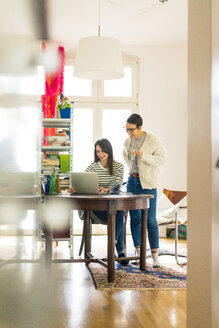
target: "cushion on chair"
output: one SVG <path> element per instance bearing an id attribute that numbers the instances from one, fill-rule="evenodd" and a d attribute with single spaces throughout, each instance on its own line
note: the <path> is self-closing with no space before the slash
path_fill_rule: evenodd
<path id="1" fill-rule="evenodd" d="M 93 224 L 101 224 L 106 225 L 106 222 L 103 221 L 92 212 L 94 211 L 90 211 L 90 214 L 92 221 Z"/>
<path id="2" fill-rule="evenodd" d="M 157 218 L 161 218 L 157 221 L 159 221 L 163 223 L 157 223 L 160 224 L 165 223 L 165 218 L 169 219 L 170 221 L 174 219 L 174 215 L 177 208 L 178 209 L 181 204 L 185 205 L 187 196 L 185 195 L 178 203 L 174 205 L 164 193 L 162 193 L 158 200 L 157 205 Z M 168 223 L 168 220 L 167 221 Z"/>
<path id="3" fill-rule="evenodd" d="M 80 220 L 84 220 L 84 211 L 82 210 L 78 210 L 78 215 Z"/>
<path id="4" fill-rule="evenodd" d="M 93 212 L 94 211 L 90 211 L 90 215 L 92 222 L 92 224 L 101 224 L 106 225 L 106 223 L 97 217 Z M 80 219 L 83 220 L 84 220 L 84 211 L 80 210 L 78 210 L 78 214 Z"/>
<path id="5" fill-rule="evenodd" d="M 156 218 L 158 226 L 159 225 L 166 224 L 164 225 L 172 223 L 173 219 L 173 217 L 167 218 L 169 217 L 157 216 Z"/>
<path id="6" fill-rule="evenodd" d="M 163 192 L 158 200 L 157 205 L 157 217 L 164 217 L 169 218 L 174 216 L 175 211 L 178 206 L 173 205 L 173 204 L 167 197 Z"/>
<path id="7" fill-rule="evenodd" d="M 159 198 L 157 202 L 157 213 L 161 212 L 162 213 L 168 209 L 173 206 L 173 204 L 164 193 L 162 193 Z"/>

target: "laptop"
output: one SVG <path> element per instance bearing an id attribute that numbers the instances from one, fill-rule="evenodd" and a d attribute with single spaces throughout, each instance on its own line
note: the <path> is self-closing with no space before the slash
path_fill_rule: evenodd
<path id="1" fill-rule="evenodd" d="M 98 174 L 93 172 L 71 172 L 71 186 L 75 187 L 76 193 L 83 194 L 99 194 L 99 187 Z"/>
<path id="2" fill-rule="evenodd" d="M 14 195 L 32 195 L 36 193 L 37 183 L 37 172 L 24 172 L 20 171 L 22 172 L 14 172 L 10 173 L 9 178 L 9 193 L 10 193 Z"/>
<path id="3" fill-rule="evenodd" d="M 73 186 L 78 194 L 101 194 L 99 191 L 99 185 L 98 174 L 94 172 L 71 172 L 71 186 Z M 110 189 L 109 193 L 119 193 L 120 191 L 121 184 L 122 183 L 118 182 Z"/>

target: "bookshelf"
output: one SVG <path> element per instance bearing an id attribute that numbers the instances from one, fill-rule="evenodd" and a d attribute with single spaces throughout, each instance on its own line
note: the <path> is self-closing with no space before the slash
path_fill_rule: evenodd
<path id="1" fill-rule="evenodd" d="M 45 184 L 48 176 L 52 173 L 53 167 L 56 175 L 59 175 L 61 190 L 67 190 L 70 185 L 70 172 L 72 171 L 73 155 L 73 102 L 71 105 L 71 118 L 42 118 L 41 140 L 41 144 L 40 148 L 41 152 L 41 160 L 40 165 L 41 177 L 41 181 Z M 69 213 L 69 226 L 63 230 L 53 230 L 53 240 L 57 242 L 60 241 L 68 241 L 70 249 L 70 257 L 73 258 L 73 229 L 72 210 Z M 52 129 L 48 131 L 54 136 L 53 132 L 60 133 L 65 131 L 68 137 L 67 145 L 50 145 L 44 142 L 45 138 L 45 132 L 44 134 L 46 128 Z M 41 233 L 42 241 L 44 238 L 43 232 Z"/>
<path id="2" fill-rule="evenodd" d="M 46 183 L 46 176 L 51 174 L 53 168 L 55 169 L 55 173 L 59 175 L 60 179 L 61 189 L 68 189 L 70 184 L 70 172 L 72 171 L 73 153 L 73 133 L 72 135 L 73 127 L 73 106 L 71 106 L 71 119 L 61 118 L 42 118 L 42 132 L 41 155 L 41 176 L 44 183 Z M 49 145 L 43 145 L 44 135 L 44 128 L 58 129 L 58 132 L 64 131 L 68 133 L 69 140 L 70 144 L 64 146 L 55 145 L 57 146 Z"/>

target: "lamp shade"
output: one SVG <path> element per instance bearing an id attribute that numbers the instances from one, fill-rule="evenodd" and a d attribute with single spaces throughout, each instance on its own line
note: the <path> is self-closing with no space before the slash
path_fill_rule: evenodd
<path id="1" fill-rule="evenodd" d="M 78 77 L 87 79 L 96 80 L 105 80 L 118 79 L 124 77 L 124 72 L 122 56 L 120 44 L 118 40 L 112 38 L 104 37 L 90 37 L 81 39 L 78 46 L 75 63 L 74 75 Z"/>

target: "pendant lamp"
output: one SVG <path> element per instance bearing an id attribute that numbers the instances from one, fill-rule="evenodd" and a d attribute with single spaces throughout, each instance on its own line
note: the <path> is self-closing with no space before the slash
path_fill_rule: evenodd
<path id="1" fill-rule="evenodd" d="M 118 79 L 124 77 L 124 71 L 121 48 L 119 41 L 113 38 L 105 37 L 100 36 L 100 0 L 99 1 L 99 16 L 98 37 L 89 37 L 81 39 L 78 46 L 75 63 L 74 75 L 81 78 L 95 80 L 105 80 Z"/>

